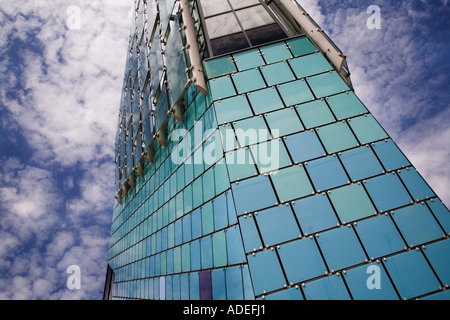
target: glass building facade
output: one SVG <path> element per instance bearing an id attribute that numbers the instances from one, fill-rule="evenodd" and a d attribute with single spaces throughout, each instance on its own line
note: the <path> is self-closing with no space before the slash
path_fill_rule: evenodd
<path id="1" fill-rule="evenodd" d="M 448 210 L 353 91 L 344 56 L 297 4 L 291 1 L 238 0 L 146 0 L 136 0 L 119 113 L 116 141 L 116 197 L 108 256 L 107 299 L 203 300 L 404 299 L 450 299 L 450 215 Z"/>

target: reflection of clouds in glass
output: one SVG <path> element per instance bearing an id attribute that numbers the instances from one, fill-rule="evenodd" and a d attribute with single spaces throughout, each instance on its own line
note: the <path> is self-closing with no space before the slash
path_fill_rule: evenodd
<path id="1" fill-rule="evenodd" d="M 212 15 L 230 11 L 231 9 L 227 1 L 225 0 L 205 0 L 201 1 L 201 4 L 205 17 L 211 16 Z"/>
<path id="2" fill-rule="evenodd" d="M 253 7 L 237 11 L 236 10 L 236 14 L 243 27 L 245 30 L 258 27 L 269 24 L 274 22 L 274 21 L 267 11 L 266 11 L 264 7 L 260 6 Z"/>
<path id="3" fill-rule="evenodd" d="M 246 7 L 252 5 L 257 5 L 261 3 L 257 0 L 230 0 L 231 5 L 234 9 L 238 9 Z"/>
<path id="4" fill-rule="evenodd" d="M 234 14 L 231 12 L 222 15 L 216 16 L 212 18 L 206 19 L 206 24 L 210 39 L 215 38 L 222 36 L 227 35 L 241 31 L 237 20 Z"/>

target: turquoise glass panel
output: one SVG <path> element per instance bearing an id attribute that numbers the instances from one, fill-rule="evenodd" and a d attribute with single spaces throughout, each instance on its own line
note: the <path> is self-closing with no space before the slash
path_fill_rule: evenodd
<path id="1" fill-rule="evenodd" d="M 425 181 L 417 171 L 413 168 L 408 168 L 398 172 L 399 176 L 412 196 L 416 200 L 421 200 L 427 197 L 434 197 L 435 195 L 434 193 Z"/>
<path id="2" fill-rule="evenodd" d="M 290 59 L 292 56 L 288 48 L 284 42 L 280 42 L 276 43 L 260 47 L 260 49 L 263 55 L 264 59 L 267 63 L 272 63 Z"/>
<path id="3" fill-rule="evenodd" d="M 214 199 L 213 201 L 214 215 L 214 224 L 215 230 L 220 230 L 224 228 L 228 225 L 227 201 L 226 194 L 222 194 Z"/>
<path id="4" fill-rule="evenodd" d="M 300 56 L 316 52 L 318 50 L 317 49 L 311 42 L 307 37 L 298 37 L 300 38 L 291 39 L 287 41 L 288 44 L 290 49 L 294 56 Z"/>
<path id="5" fill-rule="evenodd" d="M 223 57 L 215 58 L 204 62 L 206 74 L 207 78 L 210 79 L 215 77 L 219 77 L 224 75 L 233 73 L 233 72 L 237 71 L 235 66 L 232 60 L 231 56 L 225 56 Z"/>
<path id="6" fill-rule="evenodd" d="M 362 185 L 360 184 L 352 184 L 331 191 L 328 193 L 331 201 L 342 223 L 349 222 L 373 215 L 376 211 Z"/>
<path id="7" fill-rule="evenodd" d="M 373 146 L 373 148 L 376 154 L 387 171 L 388 170 L 394 170 L 402 167 L 403 166 L 407 166 L 411 165 L 410 163 L 404 155 L 392 140 L 388 139 L 388 140 L 375 143 Z"/>
<path id="8" fill-rule="evenodd" d="M 227 98 L 228 97 L 234 96 L 236 93 L 232 82 L 230 77 L 228 76 L 223 76 L 225 77 L 215 78 L 209 81 L 209 85 L 211 90 L 211 94 L 214 100 Z"/>
<path id="9" fill-rule="evenodd" d="M 254 49 L 252 50 L 247 50 L 242 52 L 236 53 L 233 55 L 237 66 L 240 71 L 257 67 L 264 65 L 264 62 L 258 49 Z"/>
<path id="10" fill-rule="evenodd" d="M 389 173 L 389 174 L 384 175 L 370 179 L 366 181 L 365 186 L 375 205 L 379 211 L 384 211 L 393 209 L 400 206 L 408 204 L 411 200 L 411 199 L 401 182 L 396 174 Z"/>
<path id="11" fill-rule="evenodd" d="M 239 94 L 255 90 L 260 89 L 265 87 L 265 83 L 259 70 L 257 69 L 253 69 L 249 70 L 236 73 L 231 76 L 234 83 Z"/>
<path id="12" fill-rule="evenodd" d="M 295 75 L 299 78 L 303 78 L 328 71 L 333 70 L 333 68 L 323 56 L 322 54 L 311 54 L 313 55 L 308 55 L 301 57 L 295 58 L 289 61 L 289 63 L 294 71 Z"/>
<path id="13" fill-rule="evenodd" d="M 433 240 L 442 238 L 443 234 L 444 234 L 426 205 L 424 204 L 416 204 L 396 210 L 393 215 L 394 220 L 406 241 L 408 245 L 412 245 L 414 246 Z"/>
<path id="14" fill-rule="evenodd" d="M 193 193 L 193 207 L 195 208 L 199 206 L 203 203 L 204 199 L 203 194 L 203 185 L 202 181 L 203 177 L 201 176 L 200 175 L 192 184 L 192 189 L 196 191 L 194 192 Z"/>
<path id="15" fill-rule="evenodd" d="M 255 215 L 258 227 L 261 233 L 264 244 L 269 246 L 296 238 L 298 238 L 301 234 L 290 206 L 281 205 L 276 207 L 260 211 Z"/>
<path id="16" fill-rule="evenodd" d="M 226 152 L 234 149 L 238 147 L 238 145 L 235 136 L 234 131 L 231 126 L 231 124 L 226 124 L 228 125 L 224 125 L 219 128 L 222 145 L 224 151 Z"/>
<path id="17" fill-rule="evenodd" d="M 305 81 L 301 80 L 296 80 L 298 81 L 294 81 L 280 85 L 278 89 L 284 102 L 286 106 L 291 106 L 303 103 L 309 101 L 313 100 L 314 98 L 308 86 Z"/>
<path id="18" fill-rule="evenodd" d="M 324 274 L 327 270 L 318 248 L 314 240 L 309 237 L 281 245 L 278 250 L 282 265 L 288 279 L 289 283 L 298 283 Z"/>
<path id="19" fill-rule="evenodd" d="M 214 166 L 215 184 L 215 190 L 216 194 L 219 194 L 229 188 L 230 184 L 228 176 L 227 168 L 225 163 L 219 163 Z"/>
<path id="20" fill-rule="evenodd" d="M 261 251 L 253 255 L 248 255 L 248 263 L 252 281 L 255 295 L 259 295 L 282 287 L 286 282 L 279 262 L 275 250 L 268 250 Z"/>
<path id="21" fill-rule="evenodd" d="M 243 282 L 242 275 L 242 270 L 240 266 L 235 266 L 233 267 L 228 267 L 225 272 L 226 276 L 226 280 L 227 300 L 244 300 Z"/>
<path id="22" fill-rule="evenodd" d="M 360 221 L 355 225 L 355 229 L 369 257 L 374 258 L 379 258 L 404 249 L 405 244 L 390 217 L 383 214 L 378 216 Z"/>
<path id="23" fill-rule="evenodd" d="M 346 282 L 352 295 L 353 299 L 358 300 L 397 300 L 399 299 L 386 272 L 381 264 L 375 263 L 365 265 L 347 270 L 344 276 Z M 373 284 L 371 277 L 377 278 L 378 283 Z M 379 283 L 379 288 L 374 286 Z"/>
<path id="24" fill-rule="evenodd" d="M 382 173 L 383 169 L 372 150 L 368 145 L 361 147 L 346 151 L 341 153 L 339 156 L 346 170 L 350 176 L 353 181 L 360 180 Z"/>
<path id="25" fill-rule="evenodd" d="M 237 214 L 240 215 L 246 212 L 251 212 L 274 205 L 277 201 L 275 195 L 268 177 L 263 175 L 262 175 L 248 179 L 232 185 L 232 189 L 236 207 Z"/>
<path id="26" fill-rule="evenodd" d="M 337 225 L 338 221 L 329 201 L 326 194 L 318 194 L 313 196 L 298 200 L 292 205 L 293 208 L 302 230 L 305 235 L 333 227 Z"/>
<path id="27" fill-rule="evenodd" d="M 261 114 L 282 108 L 283 108 L 283 103 L 275 87 L 270 87 L 264 89 L 249 93 L 248 97 L 255 114 Z"/>
<path id="28" fill-rule="evenodd" d="M 347 92 L 341 94 L 335 95 L 327 98 L 326 100 L 338 120 L 340 120 L 348 118 L 362 114 L 368 113 L 367 109 L 353 92 Z"/>
<path id="29" fill-rule="evenodd" d="M 365 261 L 366 256 L 352 228 L 347 226 L 331 230 L 318 234 L 317 240 L 326 262 L 330 270 L 339 270 Z"/>
<path id="30" fill-rule="evenodd" d="M 190 243 L 190 247 L 191 259 L 190 257 L 191 265 L 191 269 L 194 270 L 200 270 L 201 268 L 201 255 L 200 240 L 198 240 Z"/>
<path id="31" fill-rule="evenodd" d="M 239 218 L 239 224 L 242 231 L 242 237 L 245 248 L 245 252 L 250 252 L 255 249 L 259 249 L 262 245 L 256 225 L 253 216 L 245 216 Z"/>
<path id="32" fill-rule="evenodd" d="M 388 138 L 387 134 L 384 130 L 375 119 L 372 115 L 368 114 L 370 115 L 366 115 L 354 118 L 348 120 L 348 122 L 361 144 L 365 144 L 370 142 Z"/>
<path id="33" fill-rule="evenodd" d="M 254 159 L 256 159 L 256 164 L 260 173 L 264 173 L 279 169 L 279 168 L 291 165 L 291 161 L 288 153 L 281 139 L 276 139 L 251 146 L 250 148 L 253 155 Z"/>
<path id="34" fill-rule="evenodd" d="M 221 231 L 216 233 L 215 232 L 212 236 L 213 254 L 213 263 L 214 267 L 226 266 L 227 262 L 227 255 L 226 236 L 224 231 Z"/>
<path id="35" fill-rule="evenodd" d="M 226 300 L 226 293 L 225 276 L 225 272 L 226 271 L 221 268 L 219 269 L 215 269 L 211 271 L 212 289 L 212 294 L 213 300 Z"/>
<path id="36" fill-rule="evenodd" d="M 190 260 L 190 244 L 188 243 L 186 244 L 184 244 L 181 248 L 181 271 L 184 272 L 190 271 L 191 267 Z"/>
<path id="37" fill-rule="evenodd" d="M 201 208 L 199 208 L 197 209 L 191 213 L 192 231 L 192 238 L 194 239 L 198 238 L 202 236 L 202 227 L 201 212 Z"/>
<path id="38" fill-rule="evenodd" d="M 450 300 L 450 290 L 446 290 L 444 291 L 440 291 L 436 293 L 420 298 L 420 300 L 439 300 L 446 301 Z"/>
<path id="39" fill-rule="evenodd" d="M 450 232 L 450 213 L 449 211 L 442 202 L 438 199 L 433 199 L 429 201 L 426 202 L 439 222 L 446 232 L 448 235 Z"/>
<path id="40" fill-rule="evenodd" d="M 211 236 L 207 236 L 205 237 L 200 239 L 201 251 L 201 263 L 202 269 L 208 269 L 213 267 L 213 258 L 212 245 Z"/>
<path id="41" fill-rule="evenodd" d="M 232 248 L 232 250 L 228 250 L 228 260 L 229 264 L 235 264 L 242 263 L 246 261 L 240 230 L 238 226 L 234 226 L 229 228 L 225 230 L 226 234 L 226 240 L 227 244 L 226 244 L 228 248 Z M 260 246 L 260 241 L 259 244 Z"/>
<path id="42" fill-rule="evenodd" d="M 345 91 L 349 90 L 348 86 L 340 76 L 335 71 L 327 73 L 311 77 L 307 80 L 313 92 L 317 98 L 325 97 Z"/>
<path id="43" fill-rule="evenodd" d="M 446 286 L 450 284 L 450 240 L 446 239 L 426 246 L 423 251 L 433 267 L 442 283 Z"/>
<path id="44" fill-rule="evenodd" d="M 264 300 L 272 300 L 283 301 L 290 300 L 288 301 L 299 300 L 303 300 L 303 297 L 301 292 L 299 288 L 293 287 L 288 289 L 277 292 L 274 293 L 266 296 L 264 296 Z"/>
<path id="45" fill-rule="evenodd" d="M 272 64 L 261 67 L 261 70 L 266 82 L 269 86 L 275 85 L 290 81 L 295 80 L 295 77 L 290 68 L 287 62 L 280 62 Z"/>
<path id="46" fill-rule="evenodd" d="M 326 277 L 307 283 L 302 287 L 305 295 L 306 300 L 351 300 L 348 292 L 343 281 L 342 277 L 337 275 L 332 275 L 327 277 Z"/>
<path id="47" fill-rule="evenodd" d="M 292 158 L 295 163 L 299 163 L 319 157 L 324 155 L 324 150 L 314 130 L 301 132 L 290 136 L 285 137 L 285 142 L 289 152 Z"/>
<path id="48" fill-rule="evenodd" d="M 306 103 L 299 106 L 296 109 L 299 114 L 302 121 L 306 128 L 307 129 L 333 122 L 335 119 L 327 105 L 323 100 L 317 100 L 310 102 Z"/>
<path id="49" fill-rule="evenodd" d="M 303 197 L 310 194 L 314 192 L 314 190 L 311 185 L 305 171 L 304 167 L 296 165 L 298 166 L 293 166 L 280 170 L 275 173 L 271 175 L 272 180 L 279 199 L 282 202 L 284 202 Z"/>
<path id="50" fill-rule="evenodd" d="M 208 201 L 212 199 L 215 195 L 215 186 L 214 171 L 215 170 L 211 169 L 204 173 L 202 177 L 204 201 Z"/>
<path id="51" fill-rule="evenodd" d="M 351 131 L 346 122 L 338 122 L 316 129 L 318 134 L 328 153 L 334 153 L 357 146 L 358 142 Z"/>
<path id="52" fill-rule="evenodd" d="M 189 215 L 187 215 L 182 218 L 183 232 L 183 242 L 187 242 L 191 240 L 192 239 L 191 226 L 191 216 Z"/>
<path id="53" fill-rule="evenodd" d="M 218 101 L 214 103 L 217 119 L 218 124 L 229 123 L 236 120 L 247 117 L 252 116 L 252 112 L 250 108 L 249 104 L 245 96 L 241 95 L 227 99 Z"/>
<path id="54" fill-rule="evenodd" d="M 255 300 L 255 297 L 252 283 L 248 266 L 249 265 L 245 264 L 242 267 L 243 286 L 244 288 L 244 299 L 247 300 Z"/>
<path id="55" fill-rule="evenodd" d="M 330 156 L 311 161 L 305 164 L 306 169 L 311 179 L 314 186 L 318 191 L 322 190 L 326 190 L 335 187 L 346 184 L 349 179 L 346 174 L 337 156 Z"/>
<path id="56" fill-rule="evenodd" d="M 189 300 L 189 275 L 186 273 L 180 275 L 180 296 L 181 300 Z"/>
<path id="57" fill-rule="evenodd" d="M 245 119 L 239 121 L 234 124 L 235 133 L 238 141 L 241 147 L 242 147 L 268 140 L 270 138 L 270 134 L 266 124 L 262 116 L 256 116 L 254 117 Z"/>
<path id="58" fill-rule="evenodd" d="M 199 300 L 200 298 L 199 278 L 199 274 L 198 272 L 194 272 L 189 274 L 189 289 L 190 299 L 193 300 Z"/>
<path id="59" fill-rule="evenodd" d="M 233 225 L 234 224 L 237 222 L 237 216 L 232 192 L 226 192 L 227 201 L 228 219 L 229 225 Z"/>
<path id="60" fill-rule="evenodd" d="M 214 215 L 213 206 L 212 202 L 208 202 L 201 207 L 202 223 L 202 231 L 203 235 L 209 234 L 210 233 L 214 231 Z"/>
<path id="61" fill-rule="evenodd" d="M 391 278 L 401 297 L 408 299 L 424 294 L 431 291 L 437 290 L 440 285 L 421 252 L 416 250 L 411 250 L 394 256 L 388 257 L 384 263 Z"/>
<path id="62" fill-rule="evenodd" d="M 280 137 L 301 131 L 304 129 L 294 109 L 292 108 L 286 108 L 284 109 L 266 114 L 265 117 L 272 135 L 275 138 Z"/>

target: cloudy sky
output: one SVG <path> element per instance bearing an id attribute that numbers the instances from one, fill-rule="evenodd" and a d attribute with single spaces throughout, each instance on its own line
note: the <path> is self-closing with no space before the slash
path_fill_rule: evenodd
<path id="1" fill-rule="evenodd" d="M 106 256 L 114 197 L 114 140 L 131 16 L 132 0 L 38 0 L 23 2 L 11 0 L 0 0 L 0 299 L 102 299 L 106 267 Z M 447 160 L 450 156 L 450 109 L 447 104 L 450 99 L 450 62 L 447 56 L 450 51 L 450 7 L 446 0 L 363 1 L 305 0 L 299 2 L 324 29 L 347 56 L 356 92 L 446 204 L 450 206 L 450 167 Z M 81 290 L 67 289 L 67 267 L 78 265 L 81 272 Z M 369 29 L 366 22 L 373 14 L 366 11 L 371 4 L 380 7 L 381 29 Z"/>

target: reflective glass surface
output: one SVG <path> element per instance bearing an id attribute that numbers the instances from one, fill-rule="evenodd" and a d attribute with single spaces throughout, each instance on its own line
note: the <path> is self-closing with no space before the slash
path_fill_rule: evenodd
<path id="1" fill-rule="evenodd" d="M 289 61 L 289 63 L 294 71 L 297 78 L 302 78 L 329 71 L 333 69 L 324 57 L 320 54 L 311 54 L 313 55 L 302 56 L 304 57 L 295 58 Z"/>
<path id="2" fill-rule="evenodd" d="M 325 190 L 342 185 L 346 184 L 349 180 L 339 160 L 336 156 L 329 156 L 308 162 L 305 166 L 314 186 L 318 190 Z"/>
<path id="3" fill-rule="evenodd" d="M 303 127 L 294 109 L 292 108 L 286 108 L 275 112 L 271 112 L 265 115 L 268 125 L 271 131 L 272 136 L 276 138 L 286 135 L 298 132 L 303 130 Z"/>
<path id="4" fill-rule="evenodd" d="M 268 176 L 262 175 L 232 184 L 232 189 L 238 216 L 246 212 L 252 212 L 268 206 L 274 205 L 277 201 Z"/>
<path id="5" fill-rule="evenodd" d="M 343 163 L 346 170 L 350 176 L 353 181 L 359 180 L 382 173 L 383 169 L 372 150 L 369 146 L 361 147 L 346 151 L 341 153 L 339 156 Z"/>
<path id="6" fill-rule="evenodd" d="M 253 115 L 247 100 L 244 96 L 240 95 L 241 96 L 237 96 L 227 99 L 218 101 L 214 103 L 218 124 L 228 123 L 237 119 L 247 117 Z"/>
<path id="7" fill-rule="evenodd" d="M 324 100 L 317 100 L 312 102 L 306 103 L 299 106 L 296 109 L 299 114 L 301 119 L 303 123 L 307 129 L 333 122 L 335 119 L 327 105 Z"/>
<path id="8" fill-rule="evenodd" d="M 259 89 L 265 87 L 265 83 L 258 69 L 252 69 L 234 74 L 232 76 L 233 81 L 236 87 L 239 94 Z"/>
<path id="9" fill-rule="evenodd" d="M 349 87 L 335 71 L 330 72 L 308 78 L 307 81 L 310 86 L 311 86 L 312 90 L 317 98 L 321 97 L 325 97 L 348 90 L 349 90 Z"/>
<path id="10" fill-rule="evenodd" d="M 297 81 L 293 81 L 285 84 L 280 85 L 278 88 L 282 98 L 286 106 L 291 106 L 306 102 L 314 99 L 314 98 L 306 83 L 302 79 Z"/>
<path id="11" fill-rule="evenodd" d="M 282 108 L 283 107 L 283 103 L 274 86 L 268 88 L 257 91 L 249 93 L 248 96 L 250 102 L 255 113 L 256 114 L 261 114 Z"/>
<path id="12" fill-rule="evenodd" d="M 385 132 L 371 114 L 358 117 L 354 118 L 348 120 L 348 122 L 361 144 L 365 144 L 374 141 L 380 140 L 388 137 Z"/>
<path id="13" fill-rule="evenodd" d="M 294 163 L 300 163 L 314 158 L 319 157 L 324 155 L 324 151 L 320 142 L 317 136 L 313 130 L 309 130 L 293 135 L 285 137 L 285 142 L 289 152 L 293 159 Z"/>
<path id="14" fill-rule="evenodd" d="M 310 194 L 314 192 L 312 187 L 306 174 L 304 167 L 300 166 L 293 166 L 285 169 L 280 170 L 273 174 L 271 176 L 277 195 L 281 202 L 285 202 L 294 199 L 303 197 Z"/>
<path id="15" fill-rule="evenodd" d="M 358 145 L 358 143 L 356 139 L 352 133 L 346 122 L 338 122 L 332 124 L 321 127 L 316 130 L 320 138 L 326 149 L 329 154 L 333 153 L 354 147 Z"/>
<path id="16" fill-rule="evenodd" d="M 280 62 L 271 64 L 261 67 L 261 71 L 268 85 L 270 86 L 294 80 L 295 78 L 289 66 L 286 62 Z"/>
<path id="17" fill-rule="evenodd" d="M 248 263 L 253 284 L 255 295 L 258 295 L 264 293 L 264 291 L 271 291 L 282 287 L 285 283 L 285 279 L 279 262 L 276 254 L 275 250 L 268 249 L 261 252 L 259 252 L 254 255 L 248 255 Z M 272 276 L 268 277 L 269 273 Z"/>

